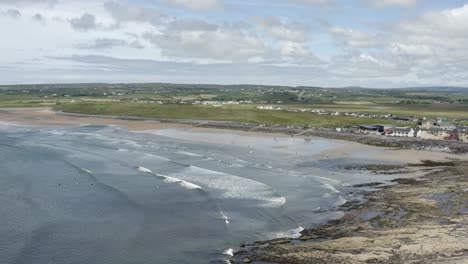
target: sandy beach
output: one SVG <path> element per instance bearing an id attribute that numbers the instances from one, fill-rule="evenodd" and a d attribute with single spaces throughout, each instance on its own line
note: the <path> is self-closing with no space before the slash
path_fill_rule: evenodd
<path id="1" fill-rule="evenodd" d="M 270 133 L 254 131 L 248 131 L 197 127 L 189 124 L 177 123 L 174 122 L 168 123 L 154 121 L 134 120 L 127 120 L 108 117 L 97 117 L 70 115 L 65 115 L 54 111 L 50 108 L 0 108 L 0 121 L 9 122 L 14 122 L 20 124 L 38 126 L 67 126 L 94 125 L 111 125 L 120 126 L 132 131 L 158 130 L 161 129 L 181 129 L 189 131 L 198 132 L 222 134 L 231 134 L 251 136 L 274 137 L 285 137 L 285 134 L 277 133 Z M 433 160 L 437 161 L 450 160 L 468 160 L 468 154 L 461 155 L 439 152 L 434 152 L 392 148 L 378 148 L 387 150 L 389 151 L 380 151 L 375 154 L 374 158 L 385 161 L 400 163 L 417 163 L 423 160 Z M 355 152 L 368 152 L 376 149 L 376 147 L 350 141 L 340 140 L 333 140 L 347 145 L 324 151 L 320 154 L 324 157 L 345 157 Z M 204 138 L 207 142 L 211 140 L 210 138 Z"/>

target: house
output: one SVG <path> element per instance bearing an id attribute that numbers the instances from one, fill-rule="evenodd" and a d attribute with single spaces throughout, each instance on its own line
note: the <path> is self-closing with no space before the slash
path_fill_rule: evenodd
<path id="1" fill-rule="evenodd" d="M 468 143 L 468 126 L 457 126 L 457 135 L 458 141 L 464 142 Z"/>
<path id="2" fill-rule="evenodd" d="M 437 127 L 438 127 L 445 130 L 453 130 L 457 128 L 456 125 L 450 123 L 440 122 L 441 123 L 437 123 Z"/>
<path id="3" fill-rule="evenodd" d="M 378 125 L 359 125 L 358 128 L 359 128 L 359 132 L 363 133 L 380 134 L 382 131 L 383 133 L 383 127 Z"/>
<path id="4" fill-rule="evenodd" d="M 450 123 L 442 122 L 440 118 L 439 118 L 436 120 L 422 121 L 418 122 L 418 127 L 422 128 L 423 129 L 429 129 L 438 128 L 446 130 L 452 130 L 456 129 L 456 126 Z"/>
<path id="5" fill-rule="evenodd" d="M 420 130 L 416 132 L 416 137 L 423 139 L 440 140 L 447 140 L 453 137 L 454 132 L 452 131 L 442 129 L 438 128 L 434 128 L 432 129 L 420 129 Z"/>
<path id="6" fill-rule="evenodd" d="M 429 120 L 427 121 L 421 121 L 417 123 L 418 127 L 422 129 L 431 129 L 436 126 L 437 126 L 437 120 Z"/>
<path id="7" fill-rule="evenodd" d="M 387 133 L 386 134 L 387 136 L 402 137 L 415 137 L 415 131 L 413 128 L 403 127 L 398 127 L 394 128 Z"/>

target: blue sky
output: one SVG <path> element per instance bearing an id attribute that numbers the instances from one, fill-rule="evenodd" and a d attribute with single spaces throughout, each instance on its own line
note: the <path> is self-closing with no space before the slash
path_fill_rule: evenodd
<path id="1" fill-rule="evenodd" d="M 170 0 L 106 0 L 84 1 L 58 0 L 0 0 L 0 28 L 3 35 L 0 44 L 0 84 L 30 83 L 97 82 L 160 82 L 189 83 L 305 85 L 331 87 L 351 86 L 380 87 L 430 86 L 445 85 L 468 86 L 468 1 L 404 0 Z"/>

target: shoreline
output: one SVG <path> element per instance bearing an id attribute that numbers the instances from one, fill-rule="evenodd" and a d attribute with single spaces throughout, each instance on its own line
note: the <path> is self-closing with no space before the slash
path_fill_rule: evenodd
<path id="1" fill-rule="evenodd" d="M 96 118 L 135 121 L 157 122 L 171 124 L 187 125 L 195 127 L 234 130 L 252 132 L 283 134 L 294 136 L 310 136 L 349 141 L 351 141 L 373 146 L 432 151 L 460 154 L 468 153 L 468 143 L 453 141 L 431 140 L 415 138 L 393 137 L 385 137 L 366 134 L 360 134 L 345 132 L 338 132 L 332 129 L 316 128 L 301 128 L 290 126 L 281 126 L 258 124 L 242 123 L 226 121 L 187 119 L 159 118 L 149 118 L 130 116 L 117 116 L 101 115 L 85 114 L 57 111 L 53 111 L 58 115 Z"/>
<path id="2" fill-rule="evenodd" d="M 392 137 L 385 137 L 365 134 L 361 134 L 345 132 L 338 132 L 332 129 L 316 128 L 302 128 L 298 127 L 255 124 L 226 121 L 187 119 L 159 118 L 149 118 L 130 116 L 118 116 L 72 113 L 52 110 L 52 108 L 0 108 L 0 119 L 5 118 L 6 113 L 15 114 L 23 112 L 37 117 L 37 119 L 25 118 L 21 121 L 31 124 L 48 125 L 77 125 L 76 121 L 82 119 L 84 123 L 88 120 L 96 124 L 108 124 L 125 126 L 130 130 L 138 130 L 168 128 L 178 127 L 190 128 L 211 128 L 219 130 L 241 131 L 268 134 L 279 134 L 293 136 L 319 137 L 323 138 L 339 140 L 350 141 L 372 146 L 440 152 L 459 154 L 464 154 L 468 153 L 468 143 L 455 141 L 433 140 L 414 138 Z M 73 122 L 64 117 L 75 118 Z M 53 120 L 44 120 L 44 115 Z M 42 115 L 37 113 L 42 112 Z"/>
<path id="3" fill-rule="evenodd" d="M 394 264 L 401 263 L 429 263 L 461 264 L 468 262 L 468 232 L 466 228 L 468 221 L 468 161 L 458 161 L 441 163 L 427 161 L 422 164 L 411 164 L 410 166 L 419 166 L 423 169 L 434 169 L 423 176 L 406 179 L 402 178 L 393 180 L 396 184 L 392 185 L 375 186 L 371 183 L 363 185 L 377 189 L 373 191 L 361 191 L 365 201 L 349 201 L 340 207 L 345 213 L 341 219 L 331 221 L 319 227 L 302 231 L 300 238 L 288 238 L 256 242 L 242 247 L 231 260 L 232 263 L 312 263 L 316 264 L 341 263 L 351 264 L 368 263 Z"/>
<path id="4" fill-rule="evenodd" d="M 421 176 L 392 180 L 394 184 L 377 185 L 371 182 L 354 187 L 354 197 L 364 197 L 364 203 L 354 199 L 334 210 L 344 212 L 344 217 L 312 229 L 305 229 L 299 238 L 288 238 L 259 242 L 241 246 L 241 250 L 237 251 L 231 261 L 235 263 L 248 263 L 258 261 L 280 263 L 442 263 L 452 264 L 463 263 L 468 259 L 468 233 L 462 224 L 468 222 L 468 155 L 457 155 L 448 153 L 392 148 L 382 148 L 376 160 L 401 162 L 425 175 Z M 47 126 L 75 126 L 83 124 L 106 125 L 117 125 L 140 131 L 158 129 L 182 128 L 200 132 L 223 133 L 237 133 L 254 136 L 291 135 L 287 133 L 236 129 L 222 129 L 195 125 L 184 123 L 164 123 L 150 119 L 125 119 L 84 115 L 80 116 L 56 113 L 48 108 L 39 109 L 0 109 L 0 120 L 25 124 Z M 368 151 L 377 147 L 340 139 L 336 140 L 347 142 L 346 148 L 332 149 L 321 155 L 336 157 L 345 157 L 354 151 Z M 387 173 L 391 168 L 377 164 L 369 167 L 357 168 L 377 173 Z M 441 239 L 447 242 L 448 248 L 438 244 Z M 308 137 L 307 132 L 295 136 Z M 371 188 L 378 191 L 364 190 L 360 188 Z M 423 160 L 431 161 L 419 164 Z M 381 180 L 377 176 L 375 182 Z"/>
<path id="5" fill-rule="evenodd" d="M 423 159 L 437 160 L 456 159 L 460 158 L 468 160 L 468 152 L 457 152 L 455 153 L 424 148 L 407 148 L 391 146 L 369 144 L 348 138 L 346 133 L 343 137 L 332 137 L 333 133 L 329 132 L 317 131 L 311 134 L 309 130 L 275 128 L 271 129 L 256 125 L 253 127 L 230 122 L 218 121 L 211 122 L 200 120 L 161 119 L 149 118 L 108 116 L 104 115 L 91 115 L 85 114 L 65 113 L 54 111 L 49 107 L 42 108 L 0 108 L 0 121 L 13 122 L 20 124 L 40 126 L 69 126 L 92 125 L 114 125 L 123 127 L 131 131 L 138 131 L 168 129 L 183 129 L 190 130 L 194 132 L 203 132 L 219 134 L 228 133 L 234 133 L 238 135 L 274 137 L 277 136 L 291 136 L 301 138 L 314 138 L 329 139 L 346 144 L 345 148 L 334 149 L 323 152 L 321 156 L 325 157 L 334 156 L 345 157 L 356 151 L 370 151 L 378 149 L 383 151 L 378 154 L 378 158 L 391 162 L 397 162 L 401 163 L 409 162 L 416 163 Z M 350 135 L 365 139 L 366 135 Z M 461 145 L 468 151 L 468 144 L 465 143 Z M 440 144 L 451 143 L 445 141 L 440 141 L 436 144 Z M 386 138 L 378 138 L 379 141 Z M 385 150 L 391 150 L 386 153 Z"/>

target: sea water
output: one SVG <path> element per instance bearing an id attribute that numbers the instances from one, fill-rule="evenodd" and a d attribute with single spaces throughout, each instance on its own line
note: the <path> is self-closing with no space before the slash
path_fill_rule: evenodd
<path id="1" fill-rule="evenodd" d="M 0 123 L 0 263 L 92 263 L 109 264 L 132 263 L 223 263 L 243 243 L 285 236 L 299 236 L 303 227 L 310 227 L 337 216 L 334 208 L 344 202 L 343 182 L 332 178 L 333 172 L 300 165 L 315 159 L 321 151 L 342 145 L 331 140 L 294 138 L 286 136 L 259 136 L 204 132 L 176 129 L 134 132 L 115 126 L 47 127 L 20 126 L 10 123 Z"/>

